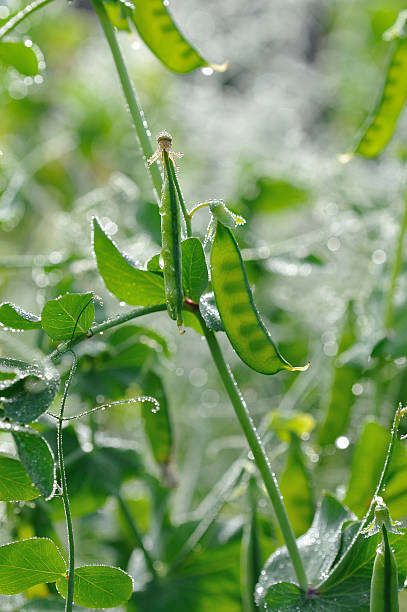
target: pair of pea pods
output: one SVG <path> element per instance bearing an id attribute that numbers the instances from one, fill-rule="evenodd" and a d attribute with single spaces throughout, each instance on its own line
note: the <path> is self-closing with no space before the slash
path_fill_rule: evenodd
<path id="1" fill-rule="evenodd" d="M 255 371 L 269 375 L 285 370 L 291 371 L 307 369 L 293 367 L 282 357 L 265 326 L 255 305 L 239 247 L 231 230 L 242 220 L 229 211 L 221 201 L 216 200 L 208 203 L 212 215 L 213 237 L 211 252 L 211 279 L 216 303 L 224 329 L 235 351 L 244 362 Z M 171 318 L 177 321 L 178 327 L 182 329 L 182 310 L 184 303 L 182 280 L 180 210 L 174 178 L 173 160 L 168 152 L 164 150 L 163 155 L 165 176 L 160 208 L 161 219 L 163 272 L 167 309 Z"/>

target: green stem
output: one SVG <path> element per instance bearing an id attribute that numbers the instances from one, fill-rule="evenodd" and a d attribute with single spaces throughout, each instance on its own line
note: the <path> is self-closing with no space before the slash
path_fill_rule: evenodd
<path id="1" fill-rule="evenodd" d="M 385 328 L 387 332 L 391 328 L 393 320 L 393 311 L 394 307 L 393 300 L 399 274 L 400 273 L 403 261 L 403 246 L 405 235 L 407 228 L 407 193 L 405 196 L 404 210 L 396 246 L 390 280 L 390 284 L 387 296 L 387 303 L 385 317 Z"/>
<path id="2" fill-rule="evenodd" d="M 191 219 L 186 208 L 186 207 L 182 192 L 178 179 L 175 169 L 174 165 L 175 164 L 171 163 L 171 173 L 173 181 L 175 185 L 179 201 L 183 215 L 186 227 L 187 237 L 191 237 L 192 235 Z"/>
<path id="3" fill-rule="evenodd" d="M 167 309 L 166 304 L 160 304 L 147 307 L 140 307 L 133 310 L 128 313 L 109 319 L 93 326 L 88 333 L 79 335 L 72 341 L 67 341 L 60 344 L 49 356 L 52 361 L 56 361 L 65 353 L 71 349 L 71 347 L 104 331 L 122 324 L 136 318 L 152 313 L 164 311 Z"/>
<path id="4" fill-rule="evenodd" d="M 201 203 L 197 205 L 192 209 L 189 211 L 188 216 L 190 218 L 199 210 L 205 207 L 209 207 L 209 203 L 207 202 L 203 203 Z"/>
<path id="5" fill-rule="evenodd" d="M 140 548 L 143 553 L 146 563 L 152 575 L 156 578 L 158 577 L 157 572 L 154 566 L 154 562 L 145 546 L 141 535 L 136 524 L 133 516 L 126 501 L 123 498 L 119 492 L 116 496 L 119 506 L 130 530 L 135 542 L 137 547 Z"/>
<path id="6" fill-rule="evenodd" d="M 225 361 L 214 333 L 208 329 L 202 317 L 198 315 L 213 359 L 244 433 L 268 493 L 288 551 L 300 587 L 307 591 L 308 585 L 305 570 L 291 525 L 289 521 L 275 475 L 272 471 L 268 458 L 243 398 L 230 370 Z"/>
<path id="7" fill-rule="evenodd" d="M 74 358 L 69 376 L 66 382 L 61 404 L 61 407 L 58 421 L 57 440 L 58 460 L 59 464 L 63 503 L 65 512 L 69 551 L 68 558 L 68 574 L 69 574 L 65 607 L 65 612 L 72 612 L 74 589 L 74 538 L 71 514 L 70 509 L 68 491 L 64 461 L 63 448 L 63 438 L 62 431 L 64 410 L 69 387 L 75 372 L 77 362 L 76 355 L 72 352 Z"/>
<path id="8" fill-rule="evenodd" d="M 111 51 L 124 94 L 136 131 L 143 154 L 145 158 L 145 163 L 153 154 L 153 150 L 143 111 L 138 101 L 125 64 L 114 30 L 101 0 L 90 0 L 98 17 Z M 159 203 L 162 186 L 162 178 L 157 164 L 153 164 L 148 167 L 153 184 L 157 203 Z"/>
<path id="9" fill-rule="evenodd" d="M 27 17 L 34 13 L 34 12 L 50 3 L 55 0 L 35 0 L 15 15 L 0 28 L 0 40 L 10 32 Z"/>

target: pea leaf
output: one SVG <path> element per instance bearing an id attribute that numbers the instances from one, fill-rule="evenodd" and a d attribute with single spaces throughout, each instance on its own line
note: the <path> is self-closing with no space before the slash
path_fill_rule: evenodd
<path id="1" fill-rule="evenodd" d="M 56 581 L 66 570 L 65 563 L 57 547 L 49 538 L 33 538 L 4 545 L 0 547 L 0 593 L 4 595 L 12 595 L 22 592 L 35 585 L 43 583 Z M 67 582 L 65 576 L 63 580 Z"/>
<path id="2" fill-rule="evenodd" d="M 310 529 L 297 540 L 301 556 L 307 569 L 308 580 L 312 584 L 318 583 L 329 570 L 336 557 L 339 550 L 341 539 L 341 528 L 344 522 L 354 518 L 352 514 L 330 495 L 325 494 L 316 512 Z M 258 594 L 262 594 L 257 600 L 261 602 L 270 587 L 278 582 L 285 581 L 290 582 L 295 580 L 295 574 L 286 549 L 284 546 L 272 554 L 266 563 L 258 584 L 256 588 Z"/>
<path id="3" fill-rule="evenodd" d="M 32 47 L 32 42 L 28 40 L 26 41 L 0 41 L 0 62 L 14 67 L 22 74 L 29 76 L 33 76 L 39 73 L 39 69 L 38 58 L 36 53 Z"/>
<path id="4" fill-rule="evenodd" d="M 4 455 L 0 455 L 0 501 L 26 501 L 34 499 L 39 496 L 39 492 L 34 486 L 22 464 L 18 459 Z"/>
<path id="5" fill-rule="evenodd" d="M 34 435 L 30 432 L 18 432 L 14 431 L 12 434 L 16 445 L 19 457 L 32 481 L 46 500 L 50 499 L 55 493 L 56 481 L 56 477 L 54 457 L 53 453 L 47 442 L 39 435 Z"/>
<path id="6" fill-rule="evenodd" d="M 202 316 L 208 328 L 214 331 L 224 331 L 222 323 L 219 312 L 216 305 L 214 294 L 215 293 L 211 292 L 206 294 L 202 295 L 199 301 L 199 309 Z"/>
<path id="7" fill-rule="evenodd" d="M 208 283 L 208 274 L 206 262 L 202 244 L 198 238 L 188 238 L 182 242 L 182 278 L 185 298 L 186 297 L 197 303 L 201 295 L 205 289 Z"/>
<path id="8" fill-rule="evenodd" d="M 17 305 L 7 302 L 3 302 L 0 306 L 0 323 L 6 328 L 14 331 L 19 330 L 26 330 L 41 329 L 41 322 L 40 317 L 30 312 L 25 311 Z"/>
<path id="9" fill-rule="evenodd" d="M 131 305 L 140 306 L 149 306 L 165 302 L 164 285 L 163 280 L 158 274 L 138 268 L 133 260 L 118 248 L 116 244 L 105 234 L 96 218 L 93 219 L 93 245 L 99 272 L 108 290 L 116 297 Z"/>
<path id="10" fill-rule="evenodd" d="M 360 517 L 364 515 L 368 508 L 373 495 L 383 467 L 383 458 L 386 454 L 391 436 L 389 432 L 379 424 L 372 422 L 366 424 L 355 448 L 352 460 L 350 478 L 344 503 Z M 393 518 L 400 518 L 404 516 L 407 500 L 407 493 L 405 485 L 407 476 L 407 450 L 401 441 L 395 439 L 393 451 L 385 489 L 382 494 Z"/>
<path id="11" fill-rule="evenodd" d="M 145 431 L 149 440 L 154 457 L 158 464 L 167 464 L 171 457 L 173 440 L 172 431 L 172 426 L 170 418 L 168 402 L 165 390 L 160 377 L 151 370 L 144 377 L 142 384 L 143 394 L 156 398 L 160 405 L 159 412 L 153 412 L 151 404 L 143 402 L 141 406 L 141 412 L 144 423 Z"/>
<path id="12" fill-rule="evenodd" d="M 288 515 L 295 534 L 297 536 L 305 532 L 310 526 L 314 512 L 314 506 L 313 491 L 311 486 L 310 477 L 302 450 L 300 440 L 298 436 L 292 433 L 286 465 L 279 482 Z"/>
<path id="13" fill-rule="evenodd" d="M 0 358 L 0 373 L 10 377 L 0 379 L 0 400 L 3 404 L 6 417 L 18 423 L 30 423 L 40 416 L 51 404 L 58 391 L 59 385 L 59 375 L 51 363 L 45 363 L 41 365 L 27 363 L 22 361 L 6 358 Z"/>
<path id="14" fill-rule="evenodd" d="M 106 5 L 110 17 L 119 29 L 126 29 L 126 17 L 131 19 L 143 41 L 166 67 L 175 72 L 186 73 L 201 67 L 210 67 L 214 70 L 223 71 L 228 67 L 225 65 L 209 64 L 200 54 L 184 37 L 174 22 L 163 0 L 137 0 L 135 10 L 119 8 L 118 3 Z"/>
<path id="15" fill-rule="evenodd" d="M 87 332 L 90 328 L 94 320 L 95 313 L 93 299 L 93 294 L 91 292 L 82 294 L 67 294 L 46 302 L 42 311 L 41 318 L 42 326 L 44 330 L 53 340 L 60 341 L 69 340 Z"/>
<path id="16" fill-rule="evenodd" d="M 74 603 L 84 607 L 97 608 L 109 608 L 119 606 L 127 602 L 131 597 L 133 590 L 132 578 L 124 571 L 114 567 L 93 565 L 91 566 L 85 566 L 75 569 L 74 584 Z M 67 580 L 64 578 L 59 578 L 56 583 L 57 588 L 60 594 L 65 598 L 67 591 Z"/>

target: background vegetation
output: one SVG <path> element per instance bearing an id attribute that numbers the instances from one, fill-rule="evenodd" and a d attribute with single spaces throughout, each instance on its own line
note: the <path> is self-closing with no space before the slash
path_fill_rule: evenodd
<path id="1" fill-rule="evenodd" d="M 174 135 L 174 150 L 184 152 L 179 171 L 188 205 L 219 196 L 249 221 L 245 229 L 237 233 L 259 308 L 286 358 L 296 364 L 312 361 L 307 374 L 266 377 L 250 371 L 224 343 L 226 353 L 256 421 L 266 428 L 267 451 L 274 463 L 297 536 L 308 529 L 321 491 L 328 490 L 344 500 L 359 517 L 365 512 L 370 488 L 380 472 L 389 428 L 398 402 L 406 403 L 407 372 L 405 310 L 407 291 L 404 262 L 394 288 L 391 279 L 400 224 L 405 206 L 406 119 L 402 116 L 395 138 L 378 160 L 356 158 L 344 166 L 336 156 L 349 150 L 379 88 L 389 47 L 380 37 L 405 6 L 401 1 L 256 0 L 232 2 L 173 0 L 170 9 L 186 35 L 212 60 L 231 62 L 226 73 L 175 75 L 166 70 L 135 35 L 121 35 L 120 41 L 153 135 L 166 128 Z M 86 3 L 58 1 L 19 26 L 41 48 L 46 65 L 38 77 L 23 77 L 10 67 L 0 65 L 0 296 L 38 314 L 46 301 L 65 292 L 96 291 L 98 320 L 117 311 L 97 272 L 90 239 L 90 220 L 95 214 L 123 248 L 142 264 L 160 248 L 159 217 L 113 64 L 96 19 Z M 207 499 L 235 459 L 246 452 L 246 445 L 203 342 L 191 328 L 181 339 L 164 312 L 139 324 L 158 333 L 164 342 L 142 332 L 138 339 L 165 385 L 174 433 L 173 459 L 163 472 L 155 461 L 143 425 L 140 406 L 118 407 L 76 427 L 77 439 L 71 442 L 89 452 L 94 442 L 137 451 L 145 472 L 163 483 L 155 492 L 169 497 L 168 538 L 176 543 L 189 531 L 170 528 L 205 515 Z M 248 504 L 244 478 L 222 508 L 217 523 L 202 545 L 192 571 L 196 583 L 183 577 L 172 594 L 174 607 L 181 591 L 189 593 L 196 610 L 208 610 L 215 600 L 219 612 L 241 610 L 239 550 Z M 79 562 L 105 561 L 127 569 L 140 582 L 140 561 L 114 497 L 99 489 L 92 474 L 87 487 L 72 495 Z M 73 414 L 107 400 L 143 393 L 140 359 L 127 368 L 104 368 L 104 356 L 116 346 L 108 333 L 78 347 L 81 367 L 67 405 Z M 35 534 L 63 538 L 64 529 L 59 501 L 47 512 L 41 502 L 1 506 L 1 543 Z M 151 488 L 143 477 L 131 478 L 122 487 L 143 533 L 154 543 Z M 0 331 L 0 355 L 29 360 L 52 345 L 41 332 L 21 335 Z M 400 445 L 399 473 L 389 504 L 393 519 L 407 515 L 407 451 Z M 264 561 L 280 542 L 265 495 L 259 490 L 259 520 Z M 47 595 L 45 585 L 24 596 L 0 597 L 0 611 L 30 610 L 29 597 Z M 2 1 L 0 21 L 21 5 L 16 1 Z M 146 591 L 140 610 L 160 609 Z M 204 233 L 207 217 L 197 215 L 195 223 Z M 2 434 L 1 451 L 10 451 L 12 443 Z"/>

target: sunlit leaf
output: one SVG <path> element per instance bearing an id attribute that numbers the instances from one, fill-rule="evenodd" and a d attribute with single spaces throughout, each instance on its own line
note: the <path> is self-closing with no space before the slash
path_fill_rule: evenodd
<path id="1" fill-rule="evenodd" d="M 132 595 L 133 589 L 132 579 L 127 573 L 120 569 L 107 566 L 95 565 L 79 567 L 75 569 L 74 584 L 74 602 L 80 606 L 94 608 L 109 608 L 119 606 L 126 603 Z M 62 596 L 66 597 L 67 589 L 67 581 L 64 577 L 57 580 L 57 586 L 58 590 Z"/>
<path id="2" fill-rule="evenodd" d="M 41 494 L 47 499 L 51 498 L 55 492 L 56 480 L 55 463 L 53 453 L 47 442 L 39 435 L 36 436 L 25 432 L 14 432 L 12 433 L 16 446 L 19 457 L 32 481 L 36 486 Z"/>
<path id="3" fill-rule="evenodd" d="M 29 477 L 23 465 L 18 459 L 4 455 L 0 455 L 0 501 L 26 501 L 34 499 L 40 494 Z"/>
<path id="4" fill-rule="evenodd" d="M 188 238 L 182 242 L 182 278 L 184 293 L 185 297 L 190 299 L 198 304 L 201 295 L 206 288 L 208 281 L 208 272 L 204 253 L 201 241 L 197 238 Z"/>
<path id="5" fill-rule="evenodd" d="M 0 546 L 0 593 L 4 595 L 11 595 L 19 593 L 37 584 L 56 581 L 61 575 L 65 574 L 66 568 L 65 563 L 57 547 L 51 540 L 44 538 L 33 538 Z"/>
<path id="6" fill-rule="evenodd" d="M 120 300 L 135 306 L 149 306 L 165 302 L 164 287 L 163 279 L 158 275 L 152 272 L 138 268 L 133 260 L 118 248 L 114 242 L 104 233 L 96 217 L 93 222 L 93 245 L 99 272 L 108 290 Z"/>
<path id="7" fill-rule="evenodd" d="M 8 302 L 3 302 L 0 306 L 0 323 L 6 328 L 12 330 L 26 330 L 41 329 L 41 322 L 40 317 L 30 312 L 25 311 L 16 305 Z"/>
<path id="8" fill-rule="evenodd" d="M 87 332 L 90 328 L 94 320 L 95 313 L 93 299 L 93 293 L 76 294 L 67 294 L 46 302 L 42 311 L 41 318 L 42 326 L 44 330 L 53 340 L 60 341 L 69 340 Z"/>
<path id="9" fill-rule="evenodd" d="M 141 405 L 141 412 L 144 423 L 145 430 L 148 437 L 153 454 L 156 461 L 161 464 L 168 463 L 170 459 L 172 452 L 173 437 L 168 402 L 164 387 L 160 378 L 155 372 L 150 371 L 143 377 L 142 386 L 143 393 L 148 396 L 152 396 L 159 402 L 160 406 L 159 411 L 153 411 L 150 403 L 144 401 Z"/>

